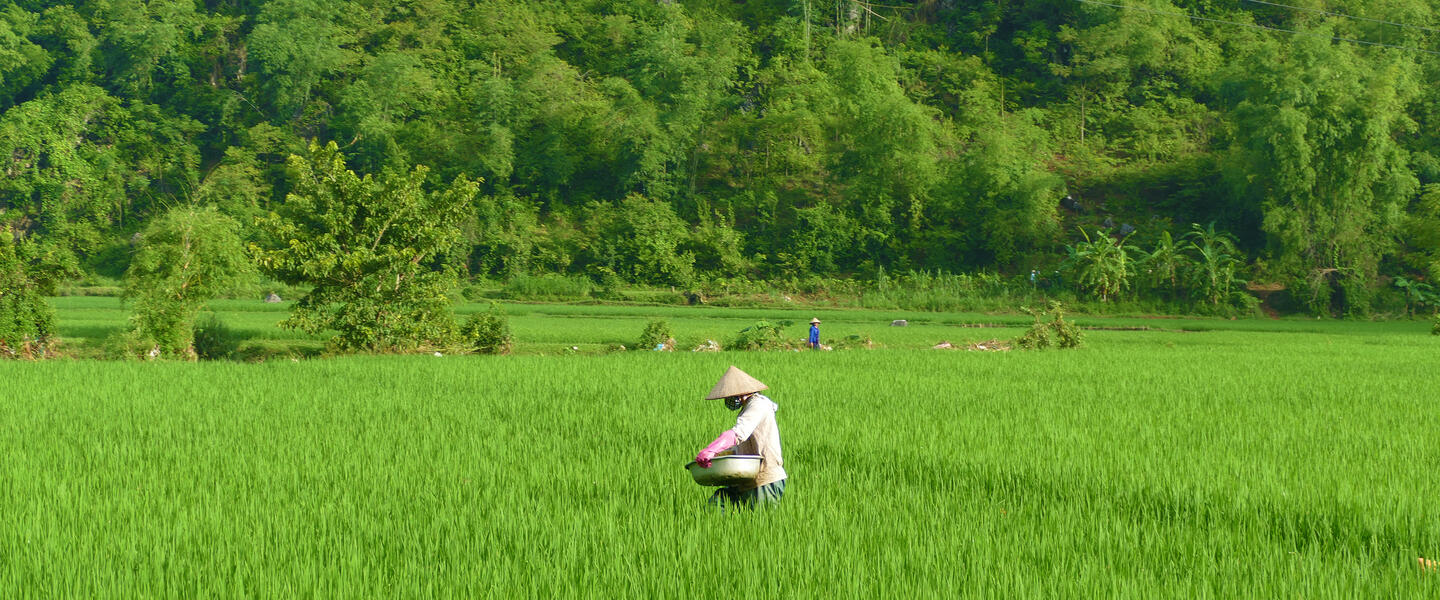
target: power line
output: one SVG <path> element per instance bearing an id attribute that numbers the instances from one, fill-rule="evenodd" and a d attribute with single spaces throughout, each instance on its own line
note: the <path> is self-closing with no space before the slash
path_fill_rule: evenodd
<path id="1" fill-rule="evenodd" d="M 1143 12 L 1160 15 L 1187 18 L 1193 20 L 1244 27 L 1263 30 L 1282 32 L 1302 36 L 1313 37 L 1372 46 L 1419 52 L 1440 56 L 1440 52 L 1432 51 L 1419 48 L 1380 43 L 1362 40 L 1274 27 L 1196 16 L 1185 13 L 1154 10 L 1136 6 L 1116 4 L 1094 0 L 1076 0 L 1077 2 Z"/>
<path id="2" fill-rule="evenodd" d="M 1242 1 L 1271 6 L 1291 9 L 1301 11 L 1356 20 L 1389 25 L 1398 27 L 1411 28 L 1431 32 L 1435 32 L 1440 33 L 1440 30 L 1426 27 L 1365 17 L 1361 17 L 1318 9 L 1296 6 L 1261 0 L 1242 0 Z"/>

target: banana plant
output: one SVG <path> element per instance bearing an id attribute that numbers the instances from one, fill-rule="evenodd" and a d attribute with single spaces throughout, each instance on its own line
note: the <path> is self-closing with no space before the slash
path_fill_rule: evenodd
<path id="1" fill-rule="evenodd" d="M 1123 245 L 1128 236 L 1117 239 L 1112 237 L 1105 230 L 1096 230 L 1093 238 L 1084 229 L 1079 228 L 1085 242 L 1067 247 L 1067 263 L 1082 291 L 1099 296 L 1103 303 L 1111 298 L 1130 286 L 1131 266 L 1130 248 Z"/>
<path id="2" fill-rule="evenodd" d="M 1188 259 L 1184 252 L 1184 247 L 1176 242 L 1168 231 L 1163 231 L 1153 251 L 1142 256 L 1140 265 L 1145 271 L 1146 283 L 1157 290 L 1164 290 L 1170 293 L 1178 292 L 1182 286 L 1182 274 L 1188 263 Z"/>
<path id="3" fill-rule="evenodd" d="M 1192 253 L 1191 267 L 1189 272 L 1191 284 L 1203 301 L 1216 305 L 1229 298 L 1234 290 L 1236 272 L 1240 264 L 1234 238 L 1228 233 L 1217 230 L 1213 222 L 1204 228 L 1197 224 L 1192 224 L 1192 230 L 1182 238 L 1187 242 L 1185 249 Z"/>
<path id="4" fill-rule="evenodd" d="M 1440 307 L 1440 296 L 1433 285 L 1423 282 L 1411 280 L 1403 277 L 1396 277 L 1393 284 L 1397 288 L 1401 289 L 1405 296 L 1407 313 L 1414 314 L 1416 310 L 1428 307 Z"/>

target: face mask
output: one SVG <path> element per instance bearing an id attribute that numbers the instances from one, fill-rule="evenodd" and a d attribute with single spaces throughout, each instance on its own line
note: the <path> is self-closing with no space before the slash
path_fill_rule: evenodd
<path id="1" fill-rule="evenodd" d="M 742 407 L 744 399 L 743 397 L 727 397 L 725 400 L 726 407 L 732 411 L 737 410 Z"/>

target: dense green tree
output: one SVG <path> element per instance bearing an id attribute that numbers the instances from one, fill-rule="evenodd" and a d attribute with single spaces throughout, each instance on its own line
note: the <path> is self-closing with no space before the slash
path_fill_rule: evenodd
<path id="1" fill-rule="evenodd" d="M 0 11 L 0 106 L 9 105 L 38 83 L 56 60 L 45 48 L 31 40 L 39 28 L 39 15 L 26 11 L 15 5 L 11 5 Z"/>
<path id="2" fill-rule="evenodd" d="M 17 247 L 44 290 L 91 267 L 112 271 L 131 237 L 172 205 L 212 206 L 241 222 L 243 238 L 265 243 L 268 230 L 252 226 L 256 216 L 283 211 L 297 184 L 285 162 L 315 139 L 334 139 L 348 166 L 378 176 L 428 164 L 438 182 L 476 174 L 485 180 L 458 220 L 458 245 L 436 254 L 432 266 L 467 263 L 471 275 L 500 278 L 549 272 L 674 285 L 742 277 L 869 277 L 886 270 L 1022 272 L 1055 266 L 1065 246 L 1108 221 L 1141 225 L 1147 244 L 1171 223 L 1210 223 L 1236 237 L 1236 261 L 1264 260 L 1260 276 L 1283 280 L 1316 311 L 1365 312 L 1384 277 L 1435 279 L 1430 203 L 1418 186 L 1440 183 L 1440 92 L 1418 84 L 1440 74 L 1440 58 L 1404 48 L 1427 49 L 1436 0 L 1335 0 L 1320 11 L 1210 0 L 1146 0 L 1105 7 L 1071 0 L 885 3 L 780 0 L 733 3 L 638 0 L 286 0 L 45 2 L 17 0 L 0 10 L 0 211 L 20 236 Z M 1137 281 L 1135 292 L 1185 302 L 1192 282 Z"/>
<path id="3" fill-rule="evenodd" d="M 590 262 L 635 281 L 657 284 L 686 286 L 694 281 L 694 256 L 679 250 L 686 237 L 685 223 L 677 217 L 669 204 L 637 195 L 629 196 L 616 205 L 596 203 L 587 208 L 585 219 L 590 235 L 584 243 L 585 256 Z"/>
<path id="4" fill-rule="evenodd" d="M 1422 274 L 1432 282 L 1440 282 L 1440 184 L 1429 184 L 1424 187 L 1423 191 L 1413 202 L 1401 226 L 1400 240 L 1404 250 L 1402 258 L 1408 267 L 1414 271 Z"/>
<path id="5" fill-rule="evenodd" d="M 39 287 L 29 273 L 29 265 L 17 250 L 13 235 L 8 226 L 0 225 L 0 358 L 42 358 L 50 353 L 55 330 L 53 311 L 41 295 Z"/>
<path id="6" fill-rule="evenodd" d="M 140 235 L 135 254 L 125 275 L 125 296 L 134 302 L 133 329 L 140 348 L 151 357 L 163 356 L 190 359 L 196 358 L 194 343 L 195 318 L 207 302 L 254 269 L 239 235 L 240 223 L 213 208 L 177 207 L 152 220 Z"/>
<path id="7" fill-rule="evenodd" d="M 1232 116 L 1237 139 L 1230 156 L 1230 172 L 1239 192 L 1264 210 L 1264 229 L 1269 235 L 1276 266 L 1310 296 L 1311 309 L 1320 313 L 1337 303 L 1347 312 L 1364 312 L 1377 279 L 1380 258 L 1391 250 L 1401 210 L 1418 188 L 1405 151 L 1395 139 L 1414 125 L 1404 110 L 1417 91 L 1413 62 L 1402 56 L 1370 53 L 1307 36 L 1286 44 L 1262 43 L 1237 68 L 1229 84 L 1236 101 Z M 1332 297 L 1328 282 L 1335 281 L 1343 296 Z"/>
<path id="8" fill-rule="evenodd" d="M 0 210 L 12 211 L 12 218 L 18 218 L 21 234 L 40 247 L 35 253 L 45 266 L 50 280 L 78 276 L 82 257 L 99 247 L 110 225 L 125 226 L 147 217 L 153 208 L 194 188 L 199 158 L 190 140 L 199 127 L 187 118 L 166 115 L 159 106 L 144 104 L 125 105 L 95 86 L 75 85 L 53 95 L 42 96 L 5 112 L 0 118 L 0 159 L 5 177 L 0 180 Z"/>
<path id="9" fill-rule="evenodd" d="M 345 7 L 335 0 L 277 0 L 264 5 L 246 42 L 250 59 L 255 61 L 257 69 L 251 76 L 258 77 L 258 86 L 267 102 L 266 118 L 274 122 L 292 121 L 310 131 L 316 131 L 323 123 L 313 120 L 331 109 L 329 99 L 316 97 L 330 76 L 354 62 L 355 54 L 346 47 L 354 36 L 338 22 Z"/>
<path id="10" fill-rule="evenodd" d="M 314 286 L 296 303 L 283 325 L 313 333 L 336 330 L 335 344 L 343 350 L 401 350 L 453 343 L 456 327 L 447 292 L 455 285 L 456 265 L 446 263 L 461 236 L 460 223 L 477 190 L 478 182 L 458 178 L 443 191 L 426 191 L 427 169 L 421 165 L 407 171 L 362 177 L 349 170 L 336 144 L 312 145 L 308 156 L 290 156 L 291 189 L 284 204 L 261 221 L 269 242 L 251 245 L 262 270 L 286 283 Z"/>

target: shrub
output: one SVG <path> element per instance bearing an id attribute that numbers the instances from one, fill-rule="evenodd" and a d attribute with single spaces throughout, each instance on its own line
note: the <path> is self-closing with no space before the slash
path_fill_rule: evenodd
<path id="1" fill-rule="evenodd" d="M 54 329 L 54 319 L 53 312 L 43 298 L 35 281 L 29 277 L 24 263 L 16 251 L 12 235 L 8 227 L 0 226 L 0 358 L 43 358 L 49 353 Z"/>
<path id="2" fill-rule="evenodd" d="M 690 286 L 695 280 L 694 255 L 681 249 L 691 227 L 676 214 L 670 203 L 632 193 L 618 203 L 593 202 L 587 205 L 584 214 L 584 237 L 581 241 L 581 260 L 595 264 L 602 264 L 621 276 L 635 282 L 659 285 Z"/>
<path id="3" fill-rule="evenodd" d="M 591 269 L 594 280 L 599 282 L 599 286 L 593 290 L 594 296 L 599 299 L 620 301 L 625 299 L 624 289 L 626 284 L 611 268 L 603 266 L 596 266 Z"/>
<path id="4" fill-rule="evenodd" d="M 230 358 L 239 345 L 239 335 L 214 314 L 210 314 L 197 321 L 193 331 L 194 349 L 198 358 L 204 360 L 218 360 Z"/>
<path id="5" fill-rule="evenodd" d="M 1058 302 L 1051 302 L 1047 311 L 1039 311 L 1025 307 L 1021 309 L 1033 316 L 1035 320 L 1030 329 L 1012 342 L 1017 347 L 1024 349 L 1045 349 L 1055 347 L 1066 349 L 1082 346 L 1083 331 L 1072 321 L 1066 321 L 1061 306 Z M 1054 318 L 1046 319 L 1052 313 Z"/>
<path id="6" fill-rule="evenodd" d="M 832 341 L 831 345 L 835 349 L 839 350 L 862 349 L 872 349 L 876 347 L 876 344 L 868 334 L 861 333 L 848 335 L 838 340 Z"/>
<path id="7" fill-rule="evenodd" d="M 461 337 L 473 352 L 487 354 L 508 354 L 512 349 L 512 338 L 507 319 L 500 305 L 492 303 L 486 312 L 473 314 L 461 328 Z"/>
<path id="8" fill-rule="evenodd" d="M 667 321 L 661 319 L 657 319 L 649 322 L 643 331 L 636 346 L 637 349 L 648 350 L 661 349 L 673 352 L 676 343 L 671 329 Z"/>
<path id="9" fill-rule="evenodd" d="M 1233 298 L 1236 281 L 1236 271 L 1241 263 L 1236 257 L 1239 253 L 1236 248 L 1234 236 L 1222 231 L 1216 231 L 1213 221 L 1208 227 L 1192 224 L 1192 231 L 1184 236 L 1186 242 L 1185 251 L 1194 252 L 1188 263 L 1190 285 L 1198 294 L 1201 301 L 1217 306 Z"/>
<path id="10" fill-rule="evenodd" d="M 150 360 L 160 357 L 160 351 L 153 341 L 149 341 L 143 338 L 132 329 L 125 329 L 112 334 L 103 340 L 102 349 L 103 355 L 108 358 L 131 360 Z"/>
<path id="11" fill-rule="evenodd" d="M 762 320 L 749 327 L 742 329 L 726 348 L 736 350 L 784 350 L 800 348 L 800 344 L 796 341 L 787 340 L 783 332 L 783 328 L 790 326 L 794 323 L 788 320 L 773 322 Z"/>
<path id="12" fill-rule="evenodd" d="M 238 343 L 231 355 L 232 360 L 247 362 L 264 362 L 270 360 L 295 360 L 322 357 L 326 352 L 326 343 L 322 341 L 309 340 L 251 339 Z"/>
<path id="13" fill-rule="evenodd" d="M 314 286 L 290 307 L 290 316 L 281 325 L 313 334 L 334 330 L 333 345 L 342 350 L 386 351 L 416 349 L 452 342 L 456 330 L 449 291 L 455 288 L 461 227 L 480 183 L 458 177 L 447 187 L 431 193 L 425 189 L 430 170 L 422 167 L 361 177 L 349 170 L 337 145 L 333 141 L 324 146 L 312 145 L 307 156 L 288 157 L 290 192 L 276 212 L 258 220 L 262 243 L 250 246 L 266 274 L 286 284 Z"/>
<path id="14" fill-rule="evenodd" d="M 193 336 L 195 319 L 201 308 L 221 290 L 251 270 L 239 236 L 239 223 L 213 209 L 175 208 L 174 209 L 152 222 L 141 235 L 138 248 L 125 277 L 125 297 L 135 300 L 132 322 L 139 339 L 158 349 L 161 355 L 189 358 L 195 358 Z"/>
<path id="15" fill-rule="evenodd" d="M 1432 326 L 1432 335 L 1440 335 L 1440 315 L 1436 315 L 1434 322 Z"/>

